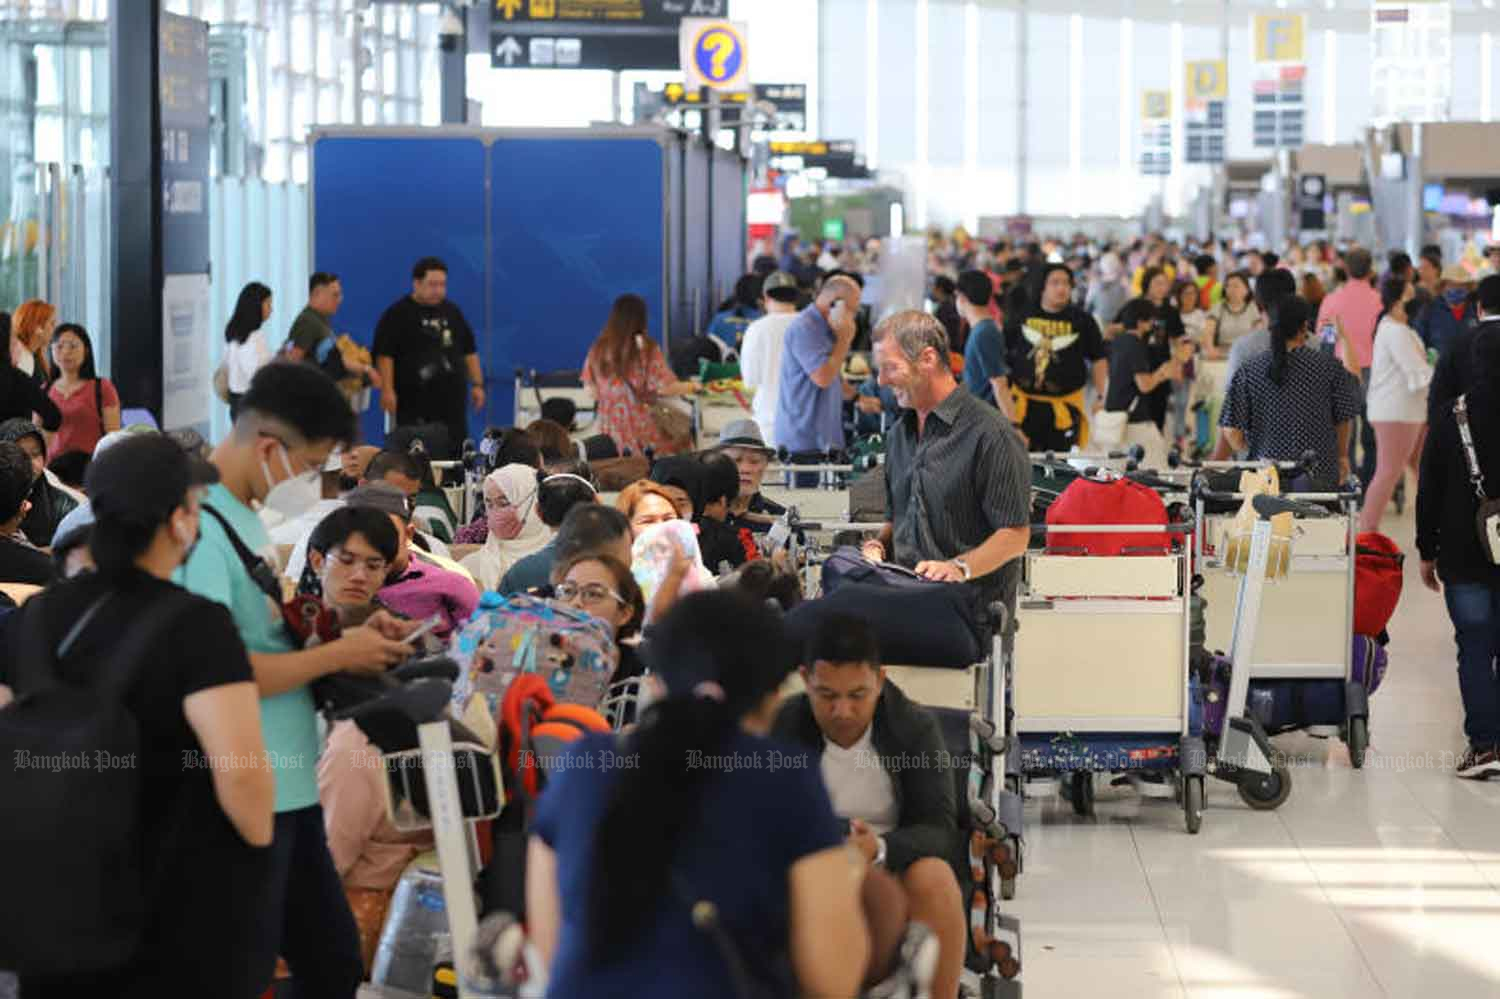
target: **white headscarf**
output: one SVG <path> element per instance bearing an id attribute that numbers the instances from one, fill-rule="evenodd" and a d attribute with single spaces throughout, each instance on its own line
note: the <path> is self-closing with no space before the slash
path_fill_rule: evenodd
<path id="1" fill-rule="evenodd" d="M 1119 256 L 1112 251 L 1104 254 L 1100 260 L 1099 268 L 1101 280 L 1106 283 L 1112 283 L 1121 277 L 1122 265 Z"/>
<path id="2" fill-rule="evenodd" d="M 529 465 L 511 464 L 494 471 L 485 480 L 486 484 L 501 492 L 522 518 L 521 532 L 513 539 L 502 539 L 491 529 L 485 545 L 462 560 L 461 565 L 470 572 L 483 590 L 495 590 L 510 567 L 520 559 L 543 548 L 551 538 L 552 532 L 540 519 L 537 500 L 537 470 Z"/>

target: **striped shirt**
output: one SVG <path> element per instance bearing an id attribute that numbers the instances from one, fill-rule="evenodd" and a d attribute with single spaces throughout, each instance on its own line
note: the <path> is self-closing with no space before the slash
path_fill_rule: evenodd
<path id="1" fill-rule="evenodd" d="M 887 435 L 886 470 L 887 508 L 893 528 L 894 560 L 910 567 L 923 560 L 947 560 L 979 546 L 999 529 L 1028 526 L 1030 513 L 1030 463 L 1021 438 L 994 407 L 984 404 L 959 385 L 929 416 L 919 437 L 916 412 L 907 409 Z M 1013 562 L 985 583 L 987 591 L 999 585 L 1007 599 L 1013 591 L 1018 563 Z"/>

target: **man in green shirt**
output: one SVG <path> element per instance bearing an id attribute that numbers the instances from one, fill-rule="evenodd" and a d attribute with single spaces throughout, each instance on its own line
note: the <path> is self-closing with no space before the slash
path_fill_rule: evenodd
<path id="1" fill-rule="evenodd" d="M 278 954 L 285 959 L 304 995 L 353 996 L 364 974 L 356 926 L 327 845 L 316 777 L 320 749 L 315 709 L 309 683 L 339 671 L 378 672 L 410 655 L 412 647 L 400 641 L 414 626 L 378 612 L 362 627 L 346 629 L 340 639 L 306 651 L 295 648 L 282 622 L 274 569 L 264 587 L 238 552 L 232 534 L 253 554 L 274 559 L 274 549 L 254 506 L 258 504 L 293 517 L 319 498 L 319 475 L 332 449 L 353 439 L 353 413 L 334 382 L 309 365 L 281 362 L 262 367 L 244 396 L 232 432 L 211 454 L 221 479 L 204 496 L 198 546 L 175 578 L 179 585 L 228 607 L 248 651 L 260 695 L 263 734 L 276 786 L 276 818 L 265 897 L 264 934 L 250 960 L 261 966 L 269 986 Z"/>
<path id="2" fill-rule="evenodd" d="M 376 389 L 381 386 L 380 376 L 373 364 L 364 364 L 346 359 L 337 347 L 337 336 L 329 323 L 341 304 L 343 294 L 339 276 L 325 272 L 316 272 L 310 278 L 308 303 L 293 322 L 285 346 L 285 354 L 290 360 L 311 362 L 336 381 L 348 378 L 360 378 Z"/>

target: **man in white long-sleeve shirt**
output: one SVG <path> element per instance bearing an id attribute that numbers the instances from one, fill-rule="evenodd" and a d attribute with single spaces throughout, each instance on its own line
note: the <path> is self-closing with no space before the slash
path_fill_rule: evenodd
<path id="1" fill-rule="evenodd" d="M 767 277 L 763 285 L 763 305 L 766 315 L 752 323 L 747 330 L 742 341 L 740 358 L 742 379 L 754 392 L 751 408 L 756 421 L 766 432 L 771 446 L 775 447 L 774 430 L 777 410 L 779 377 L 784 339 L 788 328 L 797 315 L 798 288 L 794 276 L 778 270 Z"/>

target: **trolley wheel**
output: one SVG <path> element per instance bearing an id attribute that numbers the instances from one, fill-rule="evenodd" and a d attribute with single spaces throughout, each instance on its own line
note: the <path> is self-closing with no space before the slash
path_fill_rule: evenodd
<path id="1" fill-rule="evenodd" d="M 1095 813 L 1095 794 L 1093 776 L 1091 772 L 1081 771 L 1071 774 L 1071 797 L 1075 814 L 1082 817 L 1093 817 Z"/>
<path id="2" fill-rule="evenodd" d="M 1242 800 L 1254 810 L 1273 810 L 1285 802 L 1291 793 L 1292 783 L 1289 771 L 1282 765 L 1277 765 L 1270 774 L 1262 774 L 1251 770 L 1242 771 L 1239 776 L 1238 789 Z"/>
<path id="3" fill-rule="evenodd" d="M 1189 834 L 1196 834 L 1200 831 L 1205 803 L 1204 777 L 1200 776 L 1191 776 L 1184 779 L 1182 798 L 1186 828 Z"/>
<path id="4" fill-rule="evenodd" d="M 1346 742 L 1350 753 L 1352 768 L 1357 769 L 1363 769 L 1365 757 L 1369 745 L 1368 728 L 1368 719 L 1364 717 L 1354 717 L 1348 720 L 1346 731 Z"/>

